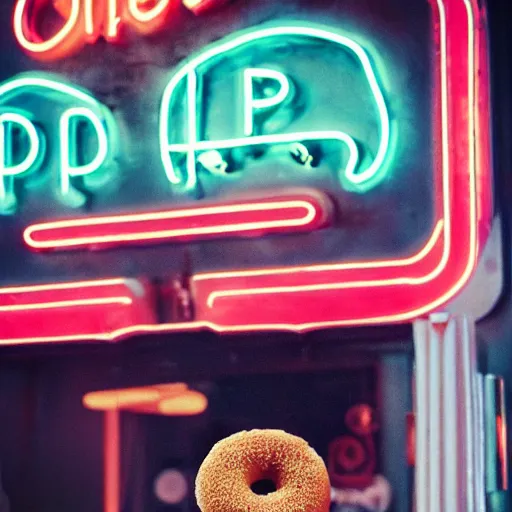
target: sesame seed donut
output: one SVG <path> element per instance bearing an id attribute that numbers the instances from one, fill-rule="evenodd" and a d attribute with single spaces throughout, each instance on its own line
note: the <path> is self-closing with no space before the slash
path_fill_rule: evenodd
<path id="1" fill-rule="evenodd" d="M 254 430 L 240 432 L 221 441 L 215 445 L 200 467 L 196 480 L 196 495 L 197 503 L 202 512 L 328 512 L 330 504 L 330 486 L 328 474 L 324 462 L 310 446 L 302 439 L 279 430 Z M 266 495 L 255 494 L 250 487 L 259 480 L 273 480 L 276 490 Z"/>

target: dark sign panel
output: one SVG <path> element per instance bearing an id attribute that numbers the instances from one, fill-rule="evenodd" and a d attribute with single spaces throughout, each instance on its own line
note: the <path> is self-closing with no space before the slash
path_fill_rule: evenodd
<path id="1" fill-rule="evenodd" d="M 4 343 L 119 338 L 136 333 L 209 328 L 221 331 L 276 329 L 305 330 L 319 327 L 403 322 L 435 310 L 455 296 L 470 278 L 489 228 L 490 204 L 487 61 L 484 27 L 477 0 L 379 0 L 357 1 L 251 0 L 188 2 L 125 0 L 20 0 L 1 3 L 0 130 L 0 228 L 2 236 L 2 270 L 0 274 L 0 338 Z"/>

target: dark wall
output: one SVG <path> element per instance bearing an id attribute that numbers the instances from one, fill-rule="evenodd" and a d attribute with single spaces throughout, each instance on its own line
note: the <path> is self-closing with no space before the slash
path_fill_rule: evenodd
<path id="1" fill-rule="evenodd" d="M 152 480 L 168 464 L 179 464 L 189 473 L 191 486 L 196 469 L 215 442 L 239 430 L 254 428 L 280 428 L 304 437 L 325 458 L 328 444 L 333 438 L 346 433 L 344 414 L 351 405 L 367 402 L 385 415 L 386 405 L 381 406 L 383 394 L 396 401 L 401 393 L 384 390 L 380 376 L 385 354 L 410 354 L 410 330 L 394 331 L 395 342 L 389 343 L 391 331 L 354 332 L 341 334 L 329 333 L 300 337 L 243 337 L 223 339 L 208 335 L 132 341 L 124 345 L 89 347 L 22 349 L 6 351 L 0 363 L 0 458 L 3 468 L 3 484 L 10 499 L 12 512 L 81 511 L 101 510 L 103 493 L 102 448 L 102 414 L 83 409 L 81 398 L 88 391 L 115 387 L 185 380 L 206 394 L 211 402 L 207 413 L 197 418 L 177 419 L 123 415 L 123 500 L 125 512 L 159 511 L 151 490 Z M 395 446 L 386 448 L 400 453 L 395 456 L 405 468 L 404 419 L 409 404 L 409 375 L 404 371 L 401 390 L 406 402 L 393 404 L 401 411 L 387 436 Z M 196 511 L 191 495 L 187 506 Z"/>

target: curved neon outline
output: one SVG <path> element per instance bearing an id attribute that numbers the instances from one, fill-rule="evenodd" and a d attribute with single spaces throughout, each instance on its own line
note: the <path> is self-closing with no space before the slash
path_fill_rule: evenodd
<path id="1" fill-rule="evenodd" d="M 211 308 L 217 299 L 235 296 L 316 291 L 323 289 L 338 289 L 368 287 L 378 287 L 403 284 L 410 285 L 421 285 L 434 279 L 440 275 L 446 267 L 451 249 L 450 182 L 448 172 L 443 172 L 443 202 L 444 236 L 443 254 L 437 267 L 427 275 L 420 278 L 401 278 L 373 281 L 372 280 L 346 283 L 332 283 L 327 285 L 293 286 L 282 286 L 237 290 L 225 290 L 211 293 L 207 300 L 207 305 Z M 447 106 L 448 102 L 448 89 L 446 71 L 446 15 L 443 7 L 437 0 L 440 11 L 442 78 L 441 82 L 443 135 L 442 134 L 443 169 L 449 169 L 450 165 Z M 459 283 L 467 282 L 466 272 L 470 275 L 476 262 L 476 189 L 474 143 L 470 151 L 470 188 L 471 220 L 470 235 L 471 239 L 468 269 L 461 277 Z M 473 85 L 469 89 L 469 129 L 470 141 L 474 140 L 474 114 L 472 105 L 474 105 L 474 81 L 471 74 L 474 70 L 474 36 L 473 31 L 468 29 L 469 49 L 469 82 Z M 253 271 L 210 274 L 193 276 L 194 281 L 204 279 L 221 279 L 227 277 L 238 277 L 254 275 Z M 318 271 L 319 267 L 311 266 L 280 269 L 275 269 L 268 273 L 277 274 L 304 271 Z M 322 270 L 354 269 L 352 264 L 343 265 L 321 266 Z M 469 26 L 474 26 L 473 14 L 467 0 L 464 0 L 468 12 Z M 455 294 L 457 286 L 463 287 L 457 283 L 452 293 Z M 442 299 L 438 304 L 444 303 Z"/>
<path id="2" fill-rule="evenodd" d="M 291 293 L 309 291 L 318 291 L 340 289 L 389 286 L 394 285 L 418 285 L 430 281 L 442 271 L 438 266 L 434 271 L 420 278 L 400 278 L 384 280 L 377 280 L 355 281 L 315 285 L 271 287 L 248 289 L 241 290 L 237 289 L 213 292 L 208 296 L 207 303 L 208 307 L 213 308 L 215 300 L 228 297 L 235 296 L 281 293 Z M 307 267 L 299 267 L 284 269 L 286 274 L 291 274 L 301 272 L 316 272 L 320 271 L 364 269 L 390 267 L 410 266 L 422 260 L 437 244 L 443 232 L 443 221 L 439 221 L 430 238 L 423 248 L 412 256 L 403 260 L 386 260 L 369 263 L 353 263 L 333 265 L 323 265 Z M 193 281 L 216 279 L 218 275 L 210 274 L 211 278 L 206 274 L 191 277 Z M 267 274 L 272 275 L 282 274 L 281 269 L 273 269 Z M 240 277 L 241 273 L 233 273 L 228 277 Z"/>
<path id="3" fill-rule="evenodd" d="M 298 267 L 287 267 L 264 270 L 255 270 L 226 272 L 222 272 L 222 279 L 234 277 L 247 277 L 294 274 L 298 272 L 306 272 L 308 273 L 338 270 L 374 269 L 376 268 L 410 266 L 420 261 L 437 245 L 441 236 L 444 232 L 444 220 L 439 220 L 436 224 L 429 239 L 420 251 L 406 258 L 393 260 L 381 260 L 366 262 L 357 262 L 334 264 L 315 265 Z M 219 277 L 219 273 L 212 272 L 199 274 L 191 277 L 193 281 L 211 280 Z"/>
<path id="4" fill-rule="evenodd" d="M 6 187 L 3 179 L 8 176 L 11 177 L 18 176 L 28 171 L 34 164 L 38 157 L 40 146 L 40 141 L 38 132 L 33 123 L 24 115 L 13 112 L 8 112 L 0 114 L 0 180 L 0 203 L 6 199 Z M 5 165 L 5 146 L 4 148 L 5 137 L 4 124 L 8 122 L 16 124 L 24 129 L 30 141 L 30 148 L 24 161 L 16 165 L 6 168 Z"/>
<path id="5" fill-rule="evenodd" d="M 105 128 L 100 119 L 91 109 L 82 107 L 70 108 L 63 113 L 60 119 L 59 125 L 60 139 L 60 159 L 61 191 L 64 196 L 70 192 L 70 178 L 75 177 L 88 175 L 98 170 L 108 156 L 108 136 Z M 98 141 L 98 150 L 96 156 L 90 163 L 78 166 L 72 166 L 70 162 L 70 136 L 71 118 L 81 118 L 86 119 L 91 123 L 95 130 Z"/>
<path id="6" fill-rule="evenodd" d="M 32 88 L 40 88 L 44 90 L 48 90 L 50 94 L 54 92 L 60 93 L 69 96 L 73 97 L 94 107 L 103 113 L 110 114 L 107 108 L 104 106 L 91 95 L 74 86 L 66 84 L 57 78 L 53 79 L 50 74 L 44 73 L 37 74 L 29 73 L 23 73 L 1 84 L 0 85 L 0 102 L 7 101 L 14 95 L 19 93 L 19 89 Z"/>
<path id="7" fill-rule="evenodd" d="M 170 6 L 170 0 L 158 0 L 159 4 L 158 4 L 150 10 L 146 12 L 141 12 L 137 4 L 141 3 L 140 0 L 128 0 L 128 10 L 130 15 L 137 21 L 141 23 L 147 23 L 154 20 L 163 14 Z"/>
<path id="8" fill-rule="evenodd" d="M 194 150 L 192 149 L 197 142 L 198 135 L 197 132 L 197 113 L 196 109 L 197 97 L 197 76 L 195 72 L 191 71 L 187 74 L 187 105 L 188 143 L 189 145 L 186 152 L 187 156 L 187 188 L 191 188 L 195 187 L 197 182 L 196 165 L 196 155 Z"/>
<path id="9" fill-rule="evenodd" d="M 271 69 L 261 68 L 246 68 L 244 71 L 244 132 L 245 136 L 252 136 L 254 129 L 254 114 L 255 110 L 263 110 L 274 107 L 280 104 L 287 98 L 291 88 L 288 78 L 282 73 Z M 253 88 L 254 78 L 272 79 L 276 81 L 280 84 L 280 90 L 275 96 L 268 98 L 257 99 L 253 97 L 254 90 Z"/>
<path id="10" fill-rule="evenodd" d="M 417 311 L 383 318 L 365 319 L 364 323 L 379 323 L 393 319 L 397 320 L 410 318 L 432 310 L 438 305 L 443 304 L 459 291 L 470 276 L 476 264 L 476 228 L 477 208 L 476 175 L 474 133 L 475 124 L 474 103 L 475 95 L 474 70 L 474 17 L 469 0 L 464 0 L 468 16 L 468 81 L 470 85 L 468 92 L 468 126 L 470 146 L 469 156 L 470 178 L 470 250 L 466 269 L 452 289 L 429 305 L 421 308 Z M 435 279 L 446 267 L 451 249 L 450 180 L 449 173 L 443 172 L 443 200 L 444 236 L 443 254 L 438 265 L 432 272 L 420 278 L 400 278 L 385 280 L 350 282 L 352 283 L 334 283 L 327 285 L 294 286 L 236 290 L 228 290 L 211 293 L 207 300 L 207 305 L 211 307 L 216 299 L 233 296 L 299 292 L 332 289 L 391 286 L 404 284 L 411 285 L 420 285 Z M 437 0 L 440 13 L 441 51 L 441 72 L 442 120 L 443 126 L 442 137 L 443 169 L 450 169 L 448 118 L 448 86 L 447 82 L 446 15 L 442 0 Z M 305 271 L 330 270 L 358 268 L 350 264 L 345 265 L 299 267 L 273 270 L 269 274 L 287 273 Z M 227 276 L 234 277 L 251 276 L 253 271 L 205 274 L 203 279 L 221 279 Z M 332 322 L 332 325 L 348 325 L 349 323 Z M 201 275 L 193 276 L 193 280 L 201 280 Z"/>
<path id="11" fill-rule="evenodd" d="M 215 142 L 196 142 L 195 136 L 185 144 L 169 144 L 169 137 L 171 100 L 177 87 L 185 77 L 196 76 L 195 70 L 201 65 L 213 58 L 250 43 L 271 37 L 288 36 L 301 36 L 328 41 L 349 49 L 354 53 L 361 63 L 375 100 L 379 114 L 380 128 L 380 143 L 375 159 L 366 170 L 356 173 L 357 160 L 352 152 L 355 143 L 349 135 L 342 132 L 327 131 L 323 132 L 311 132 L 301 140 L 304 133 L 289 134 L 294 137 L 294 142 L 305 140 L 322 140 L 328 132 L 337 134 L 333 139 L 345 142 L 350 145 L 351 155 L 344 171 L 339 171 L 342 179 L 346 179 L 356 188 L 375 177 L 383 164 L 390 144 L 390 121 L 385 101 L 369 59 L 362 47 L 353 40 L 321 28 L 294 25 L 257 29 L 231 38 L 226 42 L 215 45 L 201 52 L 201 54 L 187 61 L 179 67 L 165 88 L 160 109 L 160 150 L 162 162 L 167 176 L 171 183 L 177 185 L 182 183 L 181 177 L 176 173 L 170 154 L 180 148 L 187 148 L 187 179 L 184 186 L 188 191 L 197 184 L 195 157 L 195 153 L 206 145 L 209 149 L 240 147 L 262 144 L 264 139 L 237 139 L 220 141 L 213 147 L 208 147 Z M 189 121 L 192 109 L 196 120 L 195 88 L 193 91 L 193 99 L 187 98 Z M 264 136 L 272 138 L 270 143 L 276 143 L 276 136 Z M 192 92 L 189 85 L 187 92 Z"/>
<path id="12" fill-rule="evenodd" d="M 27 3 L 34 0 L 18 0 L 14 11 L 13 26 L 15 36 L 19 44 L 26 50 L 32 53 L 37 54 L 47 52 L 53 49 L 63 42 L 70 34 L 75 27 L 79 19 L 81 2 L 78 0 L 71 0 L 71 6 L 69 18 L 59 32 L 47 41 L 37 43 L 29 41 L 25 36 L 23 28 L 23 20 L 25 8 Z"/>
<path id="13" fill-rule="evenodd" d="M 69 0 L 70 4 L 69 14 L 65 10 L 58 10 L 63 18 L 68 14 L 66 21 L 59 31 L 47 41 L 32 41 L 26 35 L 24 29 L 24 17 L 26 6 L 38 0 L 17 0 L 13 17 L 13 31 L 20 46 L 35 58 L 46 59 L 50 60 L 63 58 L 77 52 L 82 45 L 95 43 L 101 31 L 108 41 L 118 40 L 120 23 L 128 23 L 141 34 L 151 34 L 161 29 L 163 24 L 167 21 L 166 11 L 172 7 L 170 0 L 158 0 L 158 4 L 146 12 L 140 10 L 138 5 L 146 0 L 128 0 L 122 12 L 118 14 L 119 6 L 117 0 Z M 57 48 L 65 43 L 72 34 L 79 22 L 81 32 L 76 38 L 75 45 L 62 52 L 58 52 Z M 96 14 L 103 10 L 96 20 L 95 13 Z M 37 39 L 40 34 L 35 34 L 33 39 Z M 188 8 L 187 2 L 183 0 L 183 4 Z M 52 56 L 46 54 L 55 50 Z M 202 2 L 196 2 L 198 6 Z M 93 4 L 97 4 L 95 10 Z"/>
<path id="14" fill-rule="evenodd" d="M 21 74 L 0 85 L 0 104 L 8 101 L 25 89 L 27 93 L 51 95 L 55 93 L 76 99 L 86 104 L 90 107 L 73 107 L 64 111 L 59 122 L 60 151 L 61 150 L 59 171 L 61 176 L 68 175 L 72 177 L 77 170 L 88 171 L 76 175 L 90 174 L 93 167 L 97 166 L 95 170 L 107 159 L 109 146 L 116 150 L 115 136 L 111 145 L 109 142 L 108 133 L 112 134 L 116 132 L 115 128 L 116 124 L 111 112 L 91 95 L 77 87 L 66 84 L 57 79 L 53 79 L 50 74 Z M 64 163 L 69 162 L 69 130 L 64 129 L 63 122 L 75 116 L 86 117 L 94 125 L 98 138 L 98 153 L 93 162 L 73 171 Z M 61 191 L 69 190 L 70 184 L 61 179 Z M 42 93 L 30 91 L 33 89 L 43 89 Z M 101 158 L 101 163 L 97 165 Z"/>
<path id="15" fill-rule="evenodd" d="M 285 200 L 285 201 L 246 203 L 238 205 L 219 206 L 179 210 L 146 214 L 140 214 L 120 215 L 64 221 L 58 221 L 32 225 L 25 229 L 23 236 L 25 242 L 29 247 L 38 249 L 64 248 L 70 246 L 83 246 L 106 243 L 164 239 L 226 233 L 241 233 L 254 230 L 262 230 L 280 228 L 305 227 L 311 224 L 320 212 L 321 208 L 306 200 Z M 304 217 L 284 220 L 251 222 L 202 227 L 196 227 L 158 231 L 149 231 L 132 235 L 127 234 L 69 238 L 65 238 L 49 242 L 38 242 L 32 238 L 33 234 L 56 229 L 63 229 L 84 226 L 96 226 L 160 220 L 231 213 L 295 209 L 305 209 Z"/>
<path id="16" fill-rule="evenodd" d="M 475 115 L 473 109 L 475 97 L 475 56 L 474 17 L 470 0 L 464 0 L 468 18 L 468 80 L 469 86 L 468 117 L 469 121 L 468 125 L 470 164 L 470 221 L 470 250 L 466 268 L 457 282 L 441 296 L 430 303 L 404 313 L 367 318 L 358 321 L 358 325 L 370 325 L 411 320 L 428 313 L 449 300 L 464 286 L 476 265 L 477 241 L 476 217 L 477 209 L 476 201 L 477 189 L 475 167 Z M 87 338 L 104 341 L 111 341 L 129 336 L 156 333 L 193 331 L 204 328 L 220 332 L 247 332 L 271 330 L 284 330 L 300 332 L 317 328 L 340 327 L 354 325 L 354 319 L 296 324 L 250 324 L 235 326 L 221 326 L 208 321 L 157 325 L 139 325 L 119 329 L 110 332 L 28 338 L 0 340 L 0 344 L 15 344 L 82 341 Z M 440 14 L 441 65 L 441 95 L 443 130 L 443 135 L 446 133 L 448 119 L 447 94 L 446 22 L 444 6 L 444 0 L 437 0 Z M 33 287 L 24 287 L 5 289 L 13 292 L 36 291 Z M 59 289 L 60 285 L 46 285 L 44 289 Z M 448 173 L 444 165 L 446 161 L 443 157 L 443 177 Z M 64 287 L 79 286 L 83 283 L 75 283 Z"/>
<path id="17" fill-rule="evenodd" d="M 423 284 L 435 278 L 443 271 L 447 264 L 451 248 L 450 183 L 450 177 L 446 170 L 450 168 L 448 117 L 447 107 L 448 103 L 446 29 L 446 14 L 442 0 L 437 0 L 440 14 L 441 48 L 441 72 L 442 120 L 443 128 L 442 132 L 443 174 L 443 210 L 444 234 L 443 255 L 437 267 L 431 272 L 422 278 L 410 279 L 405 280 L 401 279 L 382 281 L 363 281 L 349 284 L 355 284 L 360 287 L 406 284 Z M 468 15 L 468 74 L 470 86 L 469 91 L 469 141 L 473 141 L 470 145 L 470 202 L 471 206 L 470 233 L 470 252 L 466 269 L 459 280 L 450 291 L 446 293 L 436 301 L 418 311 L 405 314 L 404 319 L 413 317 L 444 303 L 461 288 L 473 271 L 476 260 L 476 187 L 474 146 L 474 131 L 475 122 L 473 109 L 474 101 L 474 20 L 471 6 L 468 0 L 464 0 Z M 379 262 L 372 265 L 364 264 L 356 265 L 352 264 L 328 265 L 279 269 L 272 269 L 268 271 L 254 271 L 201 274 L 193 277 L 194 281 L 204 279 L 221 279 L 227 277 L 238 277 L 255 275 L 280 274 L 307 271 L 332 270 L 358 268 L 370 268 L 376 266 L 396 266 L 409 265 L 411 260 L 403 260 L 399 262 Z M 267 293 L 292 292 L 313 290 L 317 288 L 313 285 L 300 287 L 269 287 L 265 289 Z M 234 294 L 237 290 L 228 290 L 212 293 L 206 302 L 211 306 L 217 298 Z M 400 315 L 393 315 L 388 318 L 376 318 L 374 322 L 369 319 L 365 319 L 364 323 L 379 323 L 393 318 L 400 319 Z M 334 283 L 326 286 L 345 288 L 347 283 Z M 246 294 L 247 290 L 238 290 L 242 296 Z M 331 325 L 347 325 L 351 322 L 344 324 L 335 322 Z"/>

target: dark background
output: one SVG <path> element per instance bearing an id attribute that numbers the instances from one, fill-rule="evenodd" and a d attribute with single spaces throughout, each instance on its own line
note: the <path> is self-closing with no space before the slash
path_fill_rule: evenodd
<path id="1" fill-rule="evenodd" d="M 375 399 L 381 415 L 380 468 L 393 483 L 396 494 L 394 511 L 408 511 L 408 473 L 405 467 L 404 414 L 410 407 L 410 360 L 412 352 L 412 337 L 409 327 L 362 330 L 347 330 L 296 336 L 291 335 L 230 337 L 226 339 L 210 334 L 137 339 L 115 346 L 32 347 L 0 350 L 0 456 L 3 484 L 14 512 L 99 511 L 102 505 L 102 416 L 83 409 L 80 398 L 87 391 L 111 387 L 146 384 L 184 379 L 202 389 L 211 397 L 212 409 L 203 417 L 190 421 L 124 417 L 125 441 L 146 448 L 138 453 L 140 465 L 127 453 L 125 465 L 127 505 L 132 506 L 138 502 L 127 498 L 138 492 L 143 503 L 140 510 L 150 511 L 155 503 L 148 492 L 151 474 L 173 457 L 178 443 L 189 458 L 190 467 L 195 466 L 213 441 L 251 423 L 256 426 L 285 426 L 305 436 L 322 453 L 340 418 L 336 403 L 342 407 L 352 399 L 361 399 L 372 387 L 366 387 L 368 371 L 378 376 Z M 479 323 L 477 333 L 482 350 L 483 370 L 506 376 L 509 405 L 512 361 L 511 253 L 512 155 L 510 147 L 512 112 L 510 97 L 512 46 L 509 27 L 509 3 L 504 0 L 489 0 L 493 93 L 493 120 L 497 207 L 502 217 L 505 258 L 505 288 L 501 301 L 489 317 Z M 279 393 L 274 398 L 276 383 L 284 373 L 283 389 L 296 385 L 302 392 L 309 383 L 331 383 L 312 400 L 308 394 L 300 408 L 293 396 L 284 403 Z M 139 465 L 148 468 L 143 478 L 135 478 L 134 473 Z M 252 401 L 267 407 L 259 412 L 249 406 Z M 1 31 L 2 44 L 9 33 Z M 228 404 L 234 404 L 229 412 L 222 408 Z"/>
<path id="2" fill-rule="evenodd" d="M 141 339 L 114 346 L 51 348 L 3 351 L 0 367 L 0 417 L 4 418 L 0 439 L 0 457 L 3 469 L 3 484 L 11 502 L 11 511 L 34 512 L 72 509 L 81 512 L 101 510 L 103 491 L 102 414 L 83 409 L 81 396 L 92 390 L 184 380 L 209 397 L 209 407 L 206 413 L 194 418 L 168 418 L 122 414 L 123 512 L 137 512 L 176 510 L 198 512 L 192 493 L 181 508 L 161 507 L 152 492 L 154 478 L 165 467 L 177 467 L 188 475 L 191 494 L 196 470 L 215 442 L 240 430 L 254 428 L 280 428 L 303 437 L 326 459 L 328 443 L 347 432 L 343 417 L 350 406 L 365 403 L 376 408 L 381 428 L 377 436 L 379 459 L 378 469 L 392 482 L 396 495 L 394 511 L 407 512 L 409 501 L 409 471 L 406 465 L 405 413 L 410 410 L 410 330 L 328 332 L 305 336 L 261 335 L 223 339 L 212 335 Z"/>

